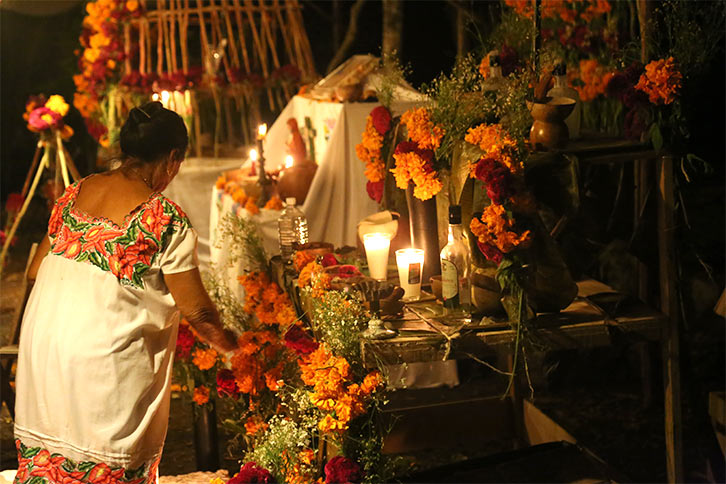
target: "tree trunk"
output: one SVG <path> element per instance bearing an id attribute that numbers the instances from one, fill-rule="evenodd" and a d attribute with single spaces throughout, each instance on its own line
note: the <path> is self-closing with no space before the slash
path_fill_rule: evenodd
<path id="1" fill-rule="evenodd" d="M 468 45 L 466 31 L 469 18 L 467 16 L 463 6 L 459 6 L 456 11 L 456 25 L 457 47 L 457 59 L 462 59 L 466 54 L 468 50 Z"/>
<path id="2" fill-rule="evenodd" d="M 335 54 L 331 60 L 325 72 L 329 73 L 337 66 L 342 63 L 347 52 L 355 39 L 357 32 L 359 14 L 366 0 L 356 0 L 350 10 L 350 17 L 347 31 L 342 43 L 338 48 Z"/>
<path id="3" fill-rule="evenodd" d="M 382 0 L 383 23 L 382 36 L 382 46 L 381 53 L 382 57 L 396 53 L 400 56 L 402 45 L 403 11 L 402 0 Z"/>

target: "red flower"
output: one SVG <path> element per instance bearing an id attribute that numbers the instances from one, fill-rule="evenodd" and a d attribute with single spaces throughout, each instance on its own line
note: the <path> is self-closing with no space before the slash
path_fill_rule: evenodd
<path id="1" fill-rule="evenodd" d="M 105 242 L 123 235 L 123 231 L 104 227 L 103 225 L 94 225 L 83 236 L 85 242 L 80 250 L 84 252 L 89 249 L 93 249 L 102 254 L 107 256 L 107 252 Z"/>
<path id="2" fill-rule="evenodd" d="M 62 254 L 67 258 L 72 259 L 79 255 L 81 251 L 81 244 L 80 239 L 83 235 L 83 232 L 71 232 L 67 226 L 63 225 L 61 228 L 59 233 L 56 238 L 55 243 L 51 251 L 56 254 Z"/>
<path id="3" fill-rule="evenodd" d="M 491 158 L 481 158 L 476 167 L 475 174 L 476 178 L 484 182 L 486 186 L 487 195 L 493 203 L 501 204 L 514 194 L 514 181 L 510 170 L 502 164 Z"/>
<path id="4" fill-rule="evenodd" d="M 323 257 L 321 261 L 321 265 L 324 267 L 330 267 L 328 266 L 338 265 L 339 263 L 337 259 L 334 254 L 330 253 L 326 253 Z"/>
<path id="5" fill-rule="evenodd" d="M 391 122 L 391 113 L 386 107 L 382 106 L 378 106 L 372 110 L 370 114 L 372 121 L 373 125 L 380 135 L 385 135 L 390 128 Z"/>
<path id="6" fill-rule="evenodd" d="M 63 117 L 58 113 L 46 107 L 38 107 L 30 113 L 28 121 L 29 128 L 34 131 L 43 131 L 49 128 L 53 128 L 58 127 Z"/>
<path id="7" fill-rule="evenodd" d="M 126 248 L 125 253 L 125 258 L 129 264 L 134 265 L 139 262 L 147 266 L 151 264 L 151 258 L 158 248 L 156 242 L 152 239 L 148 237 L 141 231 L 139 231 L 136 242 L 132 245 Z"/>
<path id="8" fill-rule="evenodd" d="M 342 456 L 335 456 L 326 463 L 325 468 L 326 484 L 360 483 L 363 477 L 363 474 L 359 465 L 352 460 Z"/>
<path id="9" fill-rule="evenodd" d="M 119 279 L 124 279 L 131 280 L 133 275 L 133 265 L 125 256 L 124 249 L 119 245 L 114 246 L 114 254 L 108 258 L 108 262 L 111 272 Z"/>
<path id="10" fill-rule="evenodd" d="M 271 484 L 275 482 L 274 478 L 270 472 L 253 462 L 249 462 L 240 468 L 240 471 L 231 479 L 226 484 L 235 484 L 258 483 Z"/>
<path id="11" fill-rule="evenodd" d="M 230 369 L 223 368 L 218 371 L 216 379 L 217 385 L 217 391 L 220 396 L 229 396 L 235 398 L 237 398 L 240 392 L 237 386 L 235 377 L 233 373 Z"/>
<path id="12" fill-rule="evenodd" d="M 332 276 L 344 279 L 361 275 L 361 274 L 357 267 L 353 265 L 341 265 L 331 269 L 328 273 Z"/>
<path id="13" fill-rule="evenodd" d="M 384 180 L 377 181 L 379 182 L 374 182 L 368 181 L 366 185 L 366 190 L 370 198 L 380 204 L 383 195 L 384 189 Z"/>
<path id="14" fill-rule="evenodd" d="M 313 352 L 319 347 L 318 343 L 305 333 L 299 326 L 293 325 L 287 332 L 284 338 L 286 347 L 292 350 L 299 355 L 305 355 Z"/>
<path id="15" fill-rule="evenodd" d="M 480 250 L 485 256 L 489 260 L 494 262 L 498 264 L 502 261 L 504 254 L 495 246 L 477 241 L 477 244 Z"/>
<path id="16" fill-rule="evenodd" d="M 9 212 L 16 212 L 20 210 L 23 204 L 25 199 L 21 194 L 17 193 L 12 193 L 8 195 L 5 208 Z"/>
<path id="17" fill-rule="evenodd" d="M 162 231 L 171 220 L 171 216 L 164 213 L 164 207 L 160 200 L 157 199 L 146 208 L 141 216 L 141 221 L 144 229 L 148 231 L 154 235 L 156 239 L 160 239 Z"/>
<path id="18" fill-rule="evenodd" d="M 187 359 L 189 356 L 195 341 L 195 337 L 187 324 L 180 324 L 179 326 L 176 345 L 175 356 L 180 359 Z"/>

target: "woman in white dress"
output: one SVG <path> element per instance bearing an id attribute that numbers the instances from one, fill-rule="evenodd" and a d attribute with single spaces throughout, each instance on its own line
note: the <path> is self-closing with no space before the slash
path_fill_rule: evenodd
<path id="1" fill-rule="evenodd" d="M 68 187 L 51 212 L 48 231 L 28 272 L 35 282 L 22 323 L 16 382 L 17 387 L 15 433 L 19 464 L 15 483 L 154 483 L 168 423 L 171 370 L 180 312 L 206 340 L 223 353 L 235 349 L 234 337 L 222 329 L 216 309 L 204 289 L 197 266 L 196 247 L 197 236 L 181 208 L 160 194 L 177 173 L 187 148 L 188 135 L 181 117 L 156 102 L 132 109 L 119 137 L 124 161 L 119 169 L 91 176 Z"/>

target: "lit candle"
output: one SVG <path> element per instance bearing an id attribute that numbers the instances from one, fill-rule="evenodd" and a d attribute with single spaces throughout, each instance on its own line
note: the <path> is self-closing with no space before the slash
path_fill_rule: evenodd
<path id="1" fill-rule="evenodd" d="M 249 153 L 249 156 L 250 158 L 253 162 L 258 160 L 258 151 L 255 149 L 251 149 Z"/>
<path id="2" fill-rule="evenodd" d="M 364 244 L 370 275 L 374 279 L 384 282 L 387 278 L 387 272 L 388 258 L 390 246 L 390 235 L 383 233 L 369 233 L 364 235 Z"/>
<path id="3" fill-rule="evenodd" d="M 161 93 L 161 101 L 163 106 L 168 109 L 169 99 L 170 99 L 170 95 L 169 91 L 163 90 Z"/>
<path id="4" fill-rule="evenodd" d="M 420 297 L 423 263 L 424 265 L 424 250 L 420 249 L 408 248 L 410 249 L 400 249 L 396 251 L 396 258 L 400 282 L 400 286 L 405 292 L 403 298 L 406 300 L 415 300 Z"/>
<path id="5" fill-rule="evenodd" d="M 268 124 L 264 123 L 258 126 L 258 139 L 264 139 L 266 135 L 267 129 L 267 125 Z"/>
<path id="6" fill-rule="evenodd" d="M 285 158 L 285 162 L 284 164 L 285 168 L 291 168 L 293 165 L 294 161 L 292 156 L 291 155 L 287 155 Z"/>
<path id="7" fill-rule="evenodd" d="M 152 101 L 158 101 L 159 99 L 159 94 L 155 92 L 152 95 Z"/>

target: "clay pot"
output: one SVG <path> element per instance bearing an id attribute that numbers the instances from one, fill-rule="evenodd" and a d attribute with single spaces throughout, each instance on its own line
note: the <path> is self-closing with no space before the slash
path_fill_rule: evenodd
<path id="1" fill-rule="evenodd" d="M 545 97 L 542 102 L 535 102 L 527 101 L 527 105 L 534 119 L 534 122 L 530 131 L 530 142 L 533 149 L 545 151 L 564 148 L 569 139 L 569 133 L 565 120 L 574 109 L 576 101 L 570 98 L 564 97 Z"/>
<path id="2" fill-rule="evenodd" d="M 303 204 L 308 193 L 309 189 L 318 167 L 314 162 L 307 160 L 301 162 L 297 162 L 292 166 L 282 170 L 277 182 L 277 189 L 282 200 L 284 200 L 288 197 L 294 197 L 298 206 Z"/>

